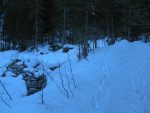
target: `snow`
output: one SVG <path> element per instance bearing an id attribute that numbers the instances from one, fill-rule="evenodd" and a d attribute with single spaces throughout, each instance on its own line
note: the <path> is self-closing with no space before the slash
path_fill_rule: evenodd
<path id="1" fill-rule="evenodd" d="M 94 53 L 90 53 L 87 60 L 83 60 L 78 63 L 77 56 L 77 52 L 78 48 L 76 46 L 67 54 L 62 52 L 62 50 L 55 52 L 51 52 L 46 49 L 49 47 L 40 48 L 40 52 L 43 52 L 47 54 L 42 55 L 38 52 L 27 52 L 17 53 L 16 51 L 12 51 L 0 52 L 0 58 L 3 62 L 0 62 L 0 67 L 4 67 L 0 69 L 1 74 L 5 69 L 5 65 L 9 63 L 14 56 L 20 59 L 26 63 L 28 67 L 27 71 L 30 69 L 34 72 L 35 70 L 31 67 L 38 62 L 42 62 L 46 69 L 59 63 L 61 64 L 61 68 L 54 71 L 50 74 L 56 82 L 56 83 L 47 75 L 48 82 L 48 86 L 44 89 L 44 98 L 45 104 L 41 104 L 41 96 L 42 92 L 39 92 L 33 95 L 29 96 L 25 96 L 26 92 L 25 84 L 21 76 L 13 78 L 9 76 L 7 77 L 1 77 L 0 79 L 4 84 L 10 93 L 13 99 L 13 101 L 8 100 L 7 94 L 3 95 L 6 100 L 11 107 L 10 109 L 0 98 L 0 113 L 150 113 L 150 73 L 150 59 L 150 46 L 144 43 L 139 41 L 131 43 L 125 40 L 117 42 L 113 45 L 104 48 L 104 41 L 98 41 L 98 47 Z M 58 88 L 56 84 L 61 85 L 59 74 L 61 70 L 63 76 L 64 82 L 69 94 L 69 100 L 66 96 L 64 91 L 62 87 Z M 77 88 L 74 88 L 73 82 L 71 78 L 71 73 L 70 66 L 68 60 L 68 54 L 71 60 L 71 64 L 74 77 L 76 82 Z M 0 93 L 4 91 L 0 84 Z"/>
<path id="2" fill-rule="evenodd" d="M 74 45 L 68 44 L 66 44 L 62 47 L 65 48 L 74 48 Z"/>

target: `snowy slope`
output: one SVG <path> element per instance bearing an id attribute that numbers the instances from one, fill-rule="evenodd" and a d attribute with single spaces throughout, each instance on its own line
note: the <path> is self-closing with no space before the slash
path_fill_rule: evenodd
<path id="1" fill-rule="evenodd" d="M 41 104 L 41 92 L 35 94 L 31 96 L 25 97 L 26 91 L 24 82 L 21 77 L 13 78 L 12 77 L 0 78 L 5 84 L 7 88 L 10 92 L 13 99 L 12 103 L 8 98 L 7 101 L 11 107 L 6 106 L 1 100 L 0 103 L 0 113 L 150 113 L 150 75 L 150 59 L 150 46 L 147 45 L 141 42 L 130 43 L 124 40 L 113 45 L 105 48 L 99 48 L 95 50 L 95 54 L 90 53 L 88 60 L 83 60 L 79 63 L 76 59 L 77 50 L 75 49 L 70 52 L 70 56 L 72 65 L 73 73 L 75 77 L 77 88 L 74 88 L 72 80 L 70 80 L 70 89 L 68 89 L 69 95 L 69 99 L 64 95 L 52 80 L 48 76 L 48 84 L 44 91 L 44 98 L 45 104 Z M 61 69 L 62 73 L 67 73 L 69 78 L 71 74 L 69 64 L 67 59 L 67 55 L 59 51 L 55 53 L 49 53 L 43 56 L 36 53 L 32 53 L 24 52 L 26 53 L 21 53 L 17 56 L 25 60 L 29 58 L 32 62 L 36 59 L 46 62 L 50 61 L 49 65 L 57 63 L 56 54 L 59 58 L 62 64 Z M 9 58 L 17 52 L 7 51 L 9 52 L 0 53 L 0 58 L 3 59 L 4 57 Z M 55 71 L 51 74 L 59 84 L 59 70 Z M 6 62 L 0 64 L 0 66 L 5 66 L 3 65 L 10 61 L 4 60 Z M 65 81 L 67 85 L 69 84 Z M 2 90 L 1 86 L 0 90 Z"/>

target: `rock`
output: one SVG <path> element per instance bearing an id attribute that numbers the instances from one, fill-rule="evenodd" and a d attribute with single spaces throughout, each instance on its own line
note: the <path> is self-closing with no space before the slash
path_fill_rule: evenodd
<path id="1" fill-rule="evenodd" d="M 74 48 L 70 46 L 64 46 L 63 48 L 63 52 L 66 53 L 70 51 L 70 50 Z"/>
<path id="2" fill-rule="evenodd" d="M 46 76 L 43 75 L 37 78 L 33 76 L 27 78 L 26 80 L 27 92 L 28 90 L 27 95 L 31 95 L 38 92 L 39 91 L 40 91 L 46 87 L 47 83 L 47 81 Z"/>
<path id="3" fill-rule="evenodd" d="M 18 59 L 17 59 L 14 61 L 6 67 L 7 71 L 10 71 L 18 76 L 20 74 L 24 71 L 22 70 L 27 67 L 24 63 L 19 63 L 22 61 Z"/>
<path id="4" fill-rule="evenodd" d="M 56 51 L 62 48 L 62 44 L 58 43 L 50 45 L 49 50 L 54 51 Z"/>
<path id="5" fill-rule="evenodd" d="M 27 95 L 31 95 L 38 92 L 39 91 L 40 91 L 45 88 L 47 84 L 47 80 L 45 75 L 42 75 L 38 77 L 35 76 L 34 73 L 33 73 L 28 70 L 24 70 L 28 67 L 24 64 L 25 63 L 20 61 L 22 60 L 17 59 L 15 60 L 10 64 L 6 67 L 7 72 L 6 70 L 3 74 L 3 76 L 8 76 L 17 77 L 18 75 L 22 75 L 23 77 L 23 81 L 24 79 L 26 84 L 27 90 Z M 36 70 L 38 67 L 39 66 L 42 64 L 38 63 L 36 64 L 32 67 Z"/>

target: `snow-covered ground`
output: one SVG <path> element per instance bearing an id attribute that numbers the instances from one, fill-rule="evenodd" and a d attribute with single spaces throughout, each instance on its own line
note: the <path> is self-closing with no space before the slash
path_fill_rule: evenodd
<path id="1" fill-rule="evenodd" d="M 26 96 L 26 91 L 25 82 L 23 81 L 21 76 L 14 78 L 10 76 L 5 77 L 1 77 L 0 79 L 4 84 L 11 95 L 13 100 L 11 102 L 10 100 L 4 91 L 0 84 L 0 94 L 6 101 L 10 107 L 9 107 L 2 101 L 0 97 L 0 113 L 150 113 L 150 61 L 150 46 L 141 42 L 130 43 L 124 40 L 111 46 L 102 48 L 101 47 L 95 50 L 94 55 L 92 51 L 88 56 L 88 60 L 83 60 L 79 62 L 77 59 L 77 53 L 78 49 L 75 45 L 73 49 L 67 54 L 62 52 L 62 50 L 54 53 L 49 51 L 45 48 L 41 48 L 41 52 L 46 54 L 42 55 L 38 52 L 26 52 L 20 53 L 13 51 L 0 52 L 0 75 L 4 71 L 9 62 L 13 59 L 17 57 L 18 58 L 27 63 L 30 69 L 35 62 L 41 62 L 47 67 L 57 64 L 58 62 L 62 64 L 60 69 L 58 69 L 52 72 L 51 75 L 55 79 L 55 83 L 49 76 L 47 76 L 48 82 L 47 87 L 43 90 L 45 104 L 41 104 L 41 99 L 42 91 L 30 96 Z M 57 87 L 60 83 L 60 71 L 64 77 L 64 82 L 65 86 L 68 86 L 67 89 L 69 95 L 68 99 L 62 87 Z M 69 54 L 71 61 L 71 65 L 73 73 L 76 83 L 77 88 L 74 88 L 73 82 L 71 74 L 70 64 L 68 60 L 68 54 Z M 98 44 L 102 42 L 100 40 Z M 30 60 L 30 62 L 27 62 L 26 61 Z"/>

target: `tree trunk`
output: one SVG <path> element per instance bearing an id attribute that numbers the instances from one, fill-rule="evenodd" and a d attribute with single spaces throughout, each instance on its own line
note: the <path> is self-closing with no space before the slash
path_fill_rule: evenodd
<path id="1" fill-rule="evenodd" d="M 66 8 L 64 6 L 64 14 L 63 27 L 63 32 L 62 43 L 65 44 L 66 39 L 65 35 L 66 35 L 65 31 L 66 33 Z"/>
<path id="2" fill-rule="evenodd" d="M 39 0 L 36 0 L 36 35 L 35 39 L 36 37 L 35 42 L 35 47 L 37 50 L 38 40 L 38 17 L 39 5 Z"/>

